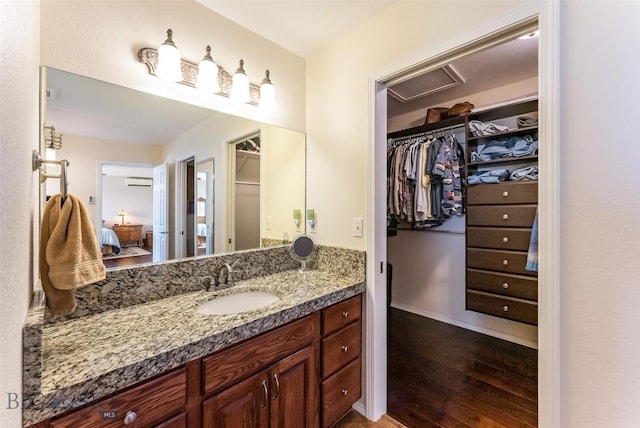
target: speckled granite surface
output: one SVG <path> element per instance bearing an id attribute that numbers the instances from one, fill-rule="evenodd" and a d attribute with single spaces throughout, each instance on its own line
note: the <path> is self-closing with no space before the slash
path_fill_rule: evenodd
<path id="1" fill-rule="evenodd" d="M 169 278 L 175 278 L 172 267 L 182 276 L 183 282 L 168 280 L 174 286 L 163 288 L 162 293 L 154 292 L 152 285 L 135 284 L 149 277 L 139 272 L 127 272 L 128 281 L 117 284 L 107 295 L 119 288 L 133 291 L 119 293 L 108 302 L 106 310 L 98 310 L 103 293 L 100 286 L 91 310 L 81 316 L 51 319 L 43 324 L 43 310 L 31 310 L 25 332 L 24 396 L 23 423 L 27 426 L 103 397 L 123 388 L 309 314 L 319 309 L 364 292 L 365 252 L 320 247 L 315 265 L 317 270 L 302 273 L 290 268 L 273 273 L 267 273 L 273 266 L 272 254 L 255 255 L 255 251 L 213 256 L 205 263 L 209 266 L 239 260 L 251 253 L 257 261 L 251 261 L 244 274 L 237 278 L 235 287 L 217 292 L 204 292 L 199 284 L 194 291 L 188 288 L 198 283 L 191 277 L 196 274 L 183 264 L 203 262 L 197 259 L 144 266 L 131 270 L 156 268 L 169 273 Z M 262 309 L 233 315 L 202 315 L 196 312 L 196 306 L 216 296 L 240 292 L 244 290 L 266 290 L 278 295 L 280 300 Z M 128 299 L 137 296 L 137 304 L 127 305 L 117 299 Z M 150 290 L 150 298 L 143 304 L 144 294 L 142 290 Z M 258 266 L 266 263 L 272 266 Z"/>

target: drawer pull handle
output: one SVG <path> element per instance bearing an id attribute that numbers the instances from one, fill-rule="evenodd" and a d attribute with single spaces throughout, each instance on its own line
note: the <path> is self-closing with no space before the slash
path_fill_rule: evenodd
<path id="1" fill-rule="evenodd" d="M 348 394 L 349 390 L 347 389 L 342 389 L 341 392 L 343 396 L 346 396 Z"/>
<path id="2" fill-rule="evenodd" d="M 266 408 L 269 397 L 267 382 L 266 380 L 263 380 L 262 383 L 264 395 L 264 399 L 262 403 L 262 408 Z"/>
<path id="3" fill-rule="evenodd" d="M 502 238 L 503 243 L 507 243 L 509 242 L 509 238 L 505 236 L 505 237 Z"/>
<path id="4" fill-rule="evenodd" d="M 128 425 L 132 424 L 136 421 L 137 417 L 137 414 L 133 411 L 128 411 L 124 419 L 124 425 Z"/>
<path id="5" fill-rule="evenodd" d="M 507 214 L 503 214 L 502 217 L 503 220 L 507 220 L 509 219 L 509 215 Z"/>
<path id="6" fill-rule="evenodd" d="M 343 313 L 342 311 L 342 315 L 344 318 L 348 318 L 349 317 L 349 313 L 348 311 L 344 311 Z"/>
<path id="7" fill-rule="evenodd" d="M 280 391 L 280 386 L 278 377 L 277 373 L 273 375 L 273 376 L 275 383 L 276 386 L 274 395 L 273 395 L 272 399 L 275 400 L 278 398 Z"/>
<path id="8" fill-rule="evenodd" d="M 343 352 L 348 352 L 349 348 L 347 345 L 344 345 L 340 348 L 342 348 Z"/>
<path id="9" fill-rule="evenodd" d="M 502 195 L 503 197 L 507 197 L 509 196 L 509 192 L 507 191 L 503 191 Z"/>
<path id="10" fill-rule="evenodd" d="M 504 307 L 503 305 L 503 310 L 504 312 L 508 312 L 509 310 L 509 308 L 506 304 Z"/>
<path id="11" fill-rule="evenodd" d="M 504 266 L 507 266 L 509 263 L 510 262 L 506 259 L 504 259 L 502 263 L 503 263 Z"/>
<path id="12" fill-rule="evenodd" d="M 502 286 L 504 289 L 508 289 L 509 288 L 509 284 L 506 282 L 505 281 L 502 285 Z"/>

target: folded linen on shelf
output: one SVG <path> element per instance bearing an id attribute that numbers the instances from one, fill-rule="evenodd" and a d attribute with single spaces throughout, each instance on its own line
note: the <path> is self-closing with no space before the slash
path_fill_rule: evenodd
<path id="1" fill-rule="evenodd" d="M 471 185 L 485 183 L 498 183 L 507 180 L 509 176 L 509 171 L 506 169 L 495 169 L 493 170 L 485 171 L 483 172 L 479 171 L 473 174 L 469 175 L 468 180 L 468 184 Z"/>
<path id="2" fill-rule="evenodd" d="M 489 136 L 498 133 L 509 131 L 509 127 L 495 124 L 493 123 L 486 123 L 476 120 L 470 120 L 469 123 L 469 129 L 473 136 L 477 137 L 484 136 Z"/>

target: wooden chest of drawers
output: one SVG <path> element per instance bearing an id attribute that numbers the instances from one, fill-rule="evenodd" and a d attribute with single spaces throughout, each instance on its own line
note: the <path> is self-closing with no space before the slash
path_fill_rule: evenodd
<path id="1" fill-rule="evenodd" d="M 322 407 L 321 424 L 323 428 L 330 427 L 342 416 L 350 410 L 352 406 L 361 396 L 361 345 L 362 329 L 361 316 L 362 296 L 358 295 L 326 309 L 322 311 L 322 344 L 321 353 L 322 357 L 321 396 Z"/>
<path id="2" fill-rule="evenodd" d="M 126 225 L 114 225 L 113 228 L 122 246 L 126 243 L 134 243 L 137 245 L 142 246 L 142 225 L 124 224 Z"/>
<path id="3" fill-rule="evenodd" d="M 537 210 L 537 181 L 526 181 L 475 185 L 468 188 L 467 230 L 466 241 L 466 309 L 475 311 L 529 324 L 537 324 L 537 273 L 526 269 L 527 256 L 531 235 L 531 230 Z"/>

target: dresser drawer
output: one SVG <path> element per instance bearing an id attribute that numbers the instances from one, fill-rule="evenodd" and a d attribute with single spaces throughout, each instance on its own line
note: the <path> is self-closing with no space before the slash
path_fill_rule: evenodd
<path id="1" fill-rule="evenodd" d="M 361 343 L 362 329 L 361 322 L 358 321 L 327 337 L 322 340 L 322 377 L 325 378 L 332 374 L 347 363 L 360 355 L 361 351 Z"/>
<path id="2" fill-rule="evenodd" d="M 203 389 L 204 394 L 215 391 L 235 383 L 279 360 L 299 350 L 312 343 L 317 333 L 316 325 L 317 319 L 313 314 L 306 317 L 264 334 L 207 357 L 202 361 Z"/>
<path id="3" fill-rule="evenodd" d="M 468 227 L 466 230 L 466 246 L 473 247 L 510 250 L 527 251 L 530 243 L 531 232 L 531 228 L 503 228 L 481 227 Z"/>
<path id="4" fill-rule="evenodd" d="M 477 291 L 467 290 L 466 295 L 466 309 L 470 310 L 529 324 L 537 325 L 537 303 L 520 299 L 505 297 Z"/>
<path id="5" fill-rule="evenodd" d="M 170 374 L 148 382 L 107 399 L 101 401 L 87 408 L 75 412 L 50 423 L 51 428 L 76 427 L 90 427 L 94 428 L 113 427 L 122 427 L 128 412 L 135 412 L 136 416 L 134 427 L 151 426 L 165 421 L 169 415 L 174 414 L 186 405 L 187 391 L 187 378 L 186 369 L 181 369 Z"/>
<path id="6" fill-rule="evenodd" d="M 361 396 L 361 360 L 358 358 L 346 366 L 328 379 L 322 383 L 322 427 L 329 427 L 338 419 L 348 411 L 352 406 Z"/>
<path id="7" fill-rule="evenodd" d="M 466 284 L 467 288 L 507 296 L 537 301 L 538 295 L 538 282 L 536 278 L 509 274 L 503 274 L 473 269 L 466 269 Z"/>
<path id="8" fill-rule="evenodd" d="M 536 214 L 537 205 L 481 205 L 477 206 L 467 206 L 467 226 L 487 226 L 510 227 L 531 228 Z"/>
<path id="9" fill-rule="evenodd" d="M 325 335 L 335 331 L 350 323 L 360 319 L 361 315 L 361 306 L 362 298 L 360 294 L 356 296 L 334 305 L 322 311 L 322 326 L 323 335 Z"/>
<path id="10" fill-rule="evenodd" d="M 537 272 L 529 271 L 525 269 L 527 258 L 527 252 L 505 251 L 485 249 L 467 248 L 466 255 L 467 267 L 481 269 L 491 270 L 495 271 L 536 276 Z"/>
<path id="11" fill-rule="evenodd" d="M 504 182 L 496 184 L 479 184 L 468 187 L 467 200 L 467 205 L 488 204 L 537 204 L 538 198 L 538 181 L 522 181 L 520 182 Z"/>

